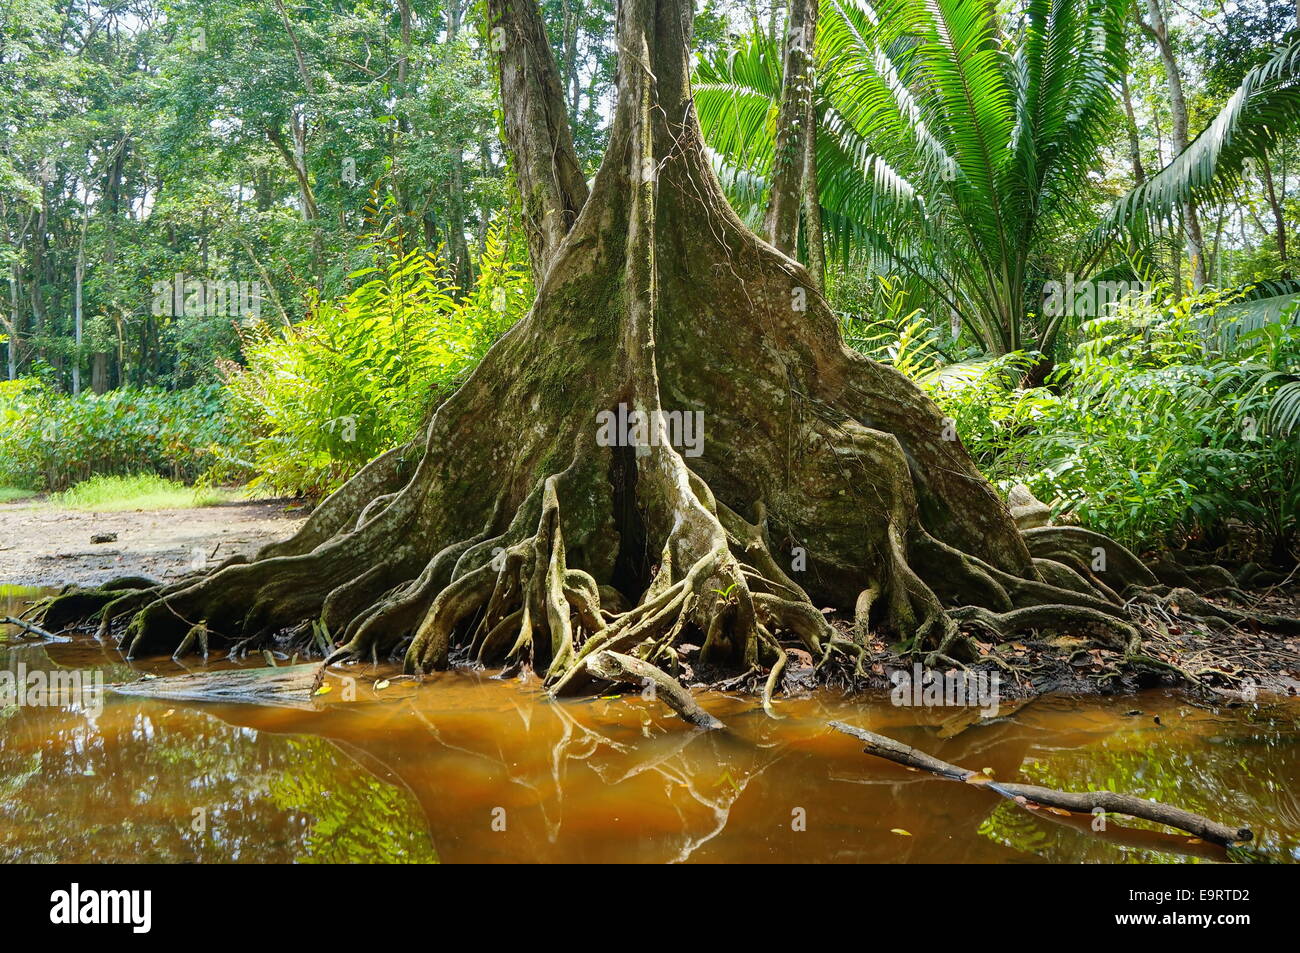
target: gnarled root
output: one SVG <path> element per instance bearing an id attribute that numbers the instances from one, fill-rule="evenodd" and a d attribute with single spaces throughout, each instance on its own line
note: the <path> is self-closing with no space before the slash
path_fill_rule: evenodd
<path id="1" fill-rule="evenodd" d="M 257 558 L 158 587 L 106 591 L 47 608 L 62 621 L 87 610 L 98 614 L 102 633 L 118 631 L 132 654 L 200 646 L 200 633 L 216 645 L 301 636 L 308 626 L 333 659 L 373 659 L 403 649 L 406 669 L 419 674 L 460 661 L 534 669 L 553 692 L 578 691 L 593 684 L 587 662 L 600 652 L 616 653 L 690 681 L 727 677 L 763 691 L 768 706 L 797 649 L 823 665 L 847 659 L 860 674 L 868 654 L 886 642 L 935 662 L 973 660 L 982 654 L 975 632 L 1004 641 L 1025 630 L 1080 628 L 1105 647 L 1133 645 L 1134 597 L 1159 583 L 1134 555 L 1109 539 L 1074 528 L 1040 527 L 1021 533 L 1002 499 L 980 474 L 936 405 L 904 376 L 844 347 L 836 317 L 801 266 L 752 234 L 729 207 L 703 146 L 689 88 L 690 5 L 679 0 L 619 4 L 618 46 L 625 53 L 608 151 L 585 206 L 546 270 L 532 311 L 493 346 L 470 377 L 431 417 L 423 440 L 380 457 L 324 503 L 293 539 L 265 548 Z M 594 418 L 615 412 L 638 430 L 605 440 Z M 700 430 L 688 436 L 684 423 L 708 415 Z M 683 424 L 675 440 L 663 414 Z M 1215 607 L 1224 625 L 1244 621 Z"/>

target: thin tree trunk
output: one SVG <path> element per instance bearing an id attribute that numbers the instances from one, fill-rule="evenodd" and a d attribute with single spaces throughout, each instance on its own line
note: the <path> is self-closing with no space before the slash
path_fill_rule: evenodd
<path id="1" fill-rule="evenodd" d="M 1284 274 L 1288 272 L 1288 255 L 1285 220 L 1283 210 L 1276 191 L 1272 172 L 1267 163 L 1261 163 L 1262 169 L 1262 176 L 1265 186 L 1266 193 L 1273 216 L 1276 230 L 1275 235 L 1282 267 Z"/>
<path id="2" fill-rule="evenodd" d="M 83 291 L 84 285 L 86 224 L 84 218 L 82 226 L 75 265 L 74 292 L 74 336 L 76 348 L 73 356 L 72 375 L 72 392 L 74 396 L 81 393 L 81 350 L 84 323 L 83 304 Z"/>
<path id="3" fill-rule="evenodd" d="M 782 90 L 777 119 L 775 153 L 764 226 L 767 239 L 775 247 L 789 256 L 795 253 L 806 156 L 805 127 L 810 123 L 811 109 L 812 36 L 808 27 L 816 22 L 812 9 L 816 0 L 789 0 L 784 57 Z"/>
<path id="4" fill-rule="evenodd" d="M 12 381 L 17 378 L 17 355 L 19 344 L 19 333 L 20 321 L 19 268 L 16 260 L 10 269 L 10 314 L 6 323 L 8 342 L 7 350 L 8 354 L 8 379 Z"/>
<path id="5" fill-rule="evenodd" d="M 1188 147 L 1188 111 L 1184 91 L 1182 73 L 1175 54 L 1160 0 L 1146 0 L 1151 23 L 1134 14 L 1139 26 L 1155 41 L 1165 68 L 1173 126 L 1173 143 L 1176 156 Z M 1194 201 L 1184 202 L 1183 215 L 1189 256 L 1192 262 L 1194 286 L 1199 290 L 1206 282 L 1206 263 L 1204 259 L 1204 244 L 1198 209 Z"/>
<path id="6" fill-rule="evenodd" d="M 825 245 L 819 191 L 816 150 L 818 128 L 813 93 L 816 87 L 815 62 L 815 43 L 818 9 L 816 0 L 809 3 L 809 21 L 806 32 L 811 41 L 808 50 L 808 92 L 804 122 L 804 164 L 802 182 L 803 231 L 807 257 L 807 267 L 818 290 L 824 289 L 826 260 Z"/>
<path id="7" fill-rule="evenodd" d="M 91 389 L 96 395 L 101 395 L 107 392 L 109 385 L 109 354 L 105 352 L 96 352 L 93 356 L 91 376 Z"/>
<path id="8" fill-rule="evenodd" d="M 448 252 L 453 264 L 455 283 L 462 293 L 468 292 L 472 282 L 472 266 L 465 234 L 466 212 L 464 174 L 464 144 L 457 140 L 450 152 L 449 208 L 449 233 Z M 447 14 L 448 18 L 447 41 L 450 48 L 458 39 L 461 21 L 460 0 L 448 0 Z"/>
<path id="9" fill-rule="evenodd" d="M 534 276 L 539 286 L 589 194 L 574 147 L 560 77 L 539 11 L 533 0 L 489 0 L 490 46 L 498 55 L 498 69 L 504 117 L 504 137 L 522 204 L 522 215 Z"/>
<path id="10" fill-rule="evenodd" d="M 31 271 L 29 277 L 29 290 L 33 320 L 33 332 L 39 336 L 44 330 L 46 316 L 42 284 L 45 268 L 45 253 L 49 212 L 48 186 L 44 164 L 42 168 L 41 203 L 32 242 L 31 257 Z"/>
<path id="11" fill-rule="evenodd" d="M 304 152 L 304 133 L 300 130 L 297 117 L 291 117 L 292 134 L 294 141 L 294 148 L 290 148 L 284 139 L 282 132 L 276 128 L 269 128 L 266 132 L 268 139 L 280 154 L 295 177 L 299 190 L 300 213 L 305 222 L 314 222 L 318 216 L 318 208 L 307 170 L 303 164 Z"/>
<path id="12" fill-rule="evenodd" d="M 404 100 L 408 94 L 408 80 L 411 43 L 412 11 L 409 0 L 397 0 L 399 15 L 399 30 L 400 44 L 397 73 L 397 94 Z M 397 207 L 404 223 L 410 223 L 412 208 L 405 182 L 399 177 L 394 177 L 393 190 Z M 408 134 L 410 127 L 404 101 L 397 112 L 396 133 L 400 135 Z M 393 133 L 390 129 L 390 153 L 396 160 L 396 144 L 392 141 Z M 340 209 L 340 217 L 344 212 Z"/>
<path id="13" fill-rule="evenodd" d="M 576 118 L 579 105 L 579 99 L 581 91 L 577 58 L 577 46 L 579 27 L 579 16 L 572 9 L 571 4 L 574 0 L 564 0 L 563 11 L 564 48 L 566 83 L 569 93 L 569 105 L 572 118 Z"/>
<path id="14" fill-rule="evenodd" d="M 1147 181 L 1141 158 L 1140 138 L 1135 115 L 1127 73 L 1121 77 L 1122 100 L 1126 117 L 1126 123 L 1130 157 L 1134 178 L 1135 185 L 1141 185 Z"/>

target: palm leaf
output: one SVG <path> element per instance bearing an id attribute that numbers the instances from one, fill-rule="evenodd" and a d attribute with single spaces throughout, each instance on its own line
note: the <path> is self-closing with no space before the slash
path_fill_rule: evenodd
<path id="1" fill-rule="evenodd" d="M 1170 218 L 1188 201 L 1230 201 L 1248 161 L 1264 161 L 1270 149 L 1300 126 L 1300 34 L 1279 48 L 1269 60 L 1249 71 L 1215 119 L 1167 166 L 1114 204 L 1108 213 L 1103 229 L 1142 227 L 1146 218 Z"/>

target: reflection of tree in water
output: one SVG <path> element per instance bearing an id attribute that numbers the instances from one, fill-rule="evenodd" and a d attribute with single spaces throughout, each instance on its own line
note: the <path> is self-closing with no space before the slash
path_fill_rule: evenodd
<path id="1" fill-rule="evenodd" d="M 863 701 L 820 696 L 781 703 L 782 720 L 772 721 L 747 700 L 712 701 L 730 731 L 699 733 L 636 694 L 556 703 L 512 682 L 449 672 L 421 685 L 394 683 L 361 703 L 325 705 L 321 711 L 171 703 L 110 696 L 100 717 L 83 710 L 15 709 L 0 716 L 0 861 L 361 861 L 797 861 L 926 862 L 1173 860 L 1182 854 L 1224 859 L 1165 832 L 1123 847 L 1091 832 L 1086 818 L 1030 813 L 977 787 L 939 780 L 862 754 L 859 744 L 825 727 L 832 717 L 860 723 L 957 764 L 1058 788 L 1112 787 L 1252 826 L 1270 855 L 1300 857 L 1300 790 L 1295 723 L 1237 710 L 1218 717 L 1180 706 L 1158 708 L 1167 727 L 1123 717 L 1117 704 L 1038 702 L 1014 718 L 983 724 Z M 119 659 L 89 660 L 83 647 L 0 648 L 0 668 L 22 651 L 29 666 L 121 665 Z M 191 828 L 195 808 L 206 810 L 206 832 Z M 1116 817 L 1111 832 L 1138 824 Z M 801 830 L 792 823 L 795 811 L 807 819 Z M 124 666 L 109 681 L 133 677 Z"/>
<path id="2" fill-rule="evenodd" d="M 110 705 L 98 722 L 84 713 L 52 709 L 19 709 L 4 719 L 0 747 L 0 774 L 6 789 L 0 808 L 0 859 L 30 862 L 99 861 L 182 862 L 237 860 L 268 861 L 282 859 L 284 842 L 300 840 L 309 818 L 281 815 L 269 818 L 264 795 L 267 770 L 275 768 L 279 748 L 250 732 L 234 731 L 221 724 L 197 725 L 203 716 L 191 716 L 182 730 L 172 730 L 160 717 L 166 709 L 138 711 L 126 719 L 117 718 Z M 195 809 L 205 811 L 206 831 L 194 831 Z"/>
<path id="3" fill-rule="evenodd" d="M 270 798 L 280 809 L 313 817 L 297 861 L 303 863 L 436 863 L 438 858 L 419 808 L 408 792 L 366 772 L 346 771 L 341 753 L 326 741 L 312 738 L 286 739 L 286 760 L 268 786 Z"/>
<path id="4" fill-rule="evenodd" d="M 1265 859 L 1300 859 L 1300 777 L 1296 776 L 1299 739 L 1296 722 L 1282 711 L 1259 710 L 1219 717 L 1199 712 L 1181 722 L 1162 729 L 1143 725 L 1135 730 L 1113 733 L 1086 747 L 1062 750 L 1034 749 L 1020 769 L 1026 782 L 1067 790 L 1105 789 L 1121 791 L 1174 805 L 1227 822 L 1246 824 L 1256 833 L 1251 849 Z M 989 839 L 1053 862 L 1102 863 L 1194 862 L 1198 859 L 1159 849 L 1159 845 L 1123 848 L 1091 832 L 1089 824 L 1053 824 L 1042 811 L 1030 813 L 1004 800 L 979 829 Z M 1111 817 L 1106 824 L 1132 829 L 1167 830 L 1158 825 L 1127 817 Z"/>
<path id="5" fill-rule="evenodd" d="M 102 713 L 83 708 L 9 706 L 0 713 L 0 861 L 5 862 L 282 862 L 296 859 L 431 859 L 433 855 L 420 813 L 408 795 L 382 782 L 327 742 L 310 738 L 299 741 L 226 723 L 193 706 L 130 699 L 109 693 Z M 15 670 L 18 662 L 47 671 L 59 667 L 39 645 L 0 649 L 0 667 Z M 121 681 L 135 674 L 125 666 L 111 672 L 107 681 Z"/>

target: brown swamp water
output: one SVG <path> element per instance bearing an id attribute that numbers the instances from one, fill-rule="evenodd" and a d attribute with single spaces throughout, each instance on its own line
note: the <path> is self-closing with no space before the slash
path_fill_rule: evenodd
<path id="1" fill-rule="evenodd" d="M 637 694 L 577 701 L 550 702 L 532 685 L 482 674 L 444 673 L 417 684 L 368 667 L 348 670 L 359 680 L 354 701 L 341 689 L 321 697 L 317 711 L 149 700 L 93 690 L 41 706 L 19 705 L 0 710 L 0 862 L 671 861 L 720 862 L 1134 862 L 1300 860 L 1300 710 L 1294 703 L 1209 711 L 1162 693 L 1115 699 L 1040 699 L 995 723 L 969 726 L 964 711 L 893 708 L 887 699 L 844 698 L 830 692 L 778 702 L 779 720 L 770 719 L 746 697 L 706 696 L 704 704 L 728 723 L 731 732 L 700 733 Z M 1089 818 L 1028 811 L 981 788 L 931 778 L 866 756 L 855 741 L 824 727 L 830 718 L 870 727 L 963 766 L 992 769 L 995 777 L 1075 790 L 1103 786 L 1165 801 L 1256 830 L 1255 854 L 1238 855 L 1117 817 L 1098 833 Z M 0 644 L 0 671 L 101 673 L 107 685 L 184 671 L 168 658 L 127 663 L 116 650 L 88 639 L 54 644 L 22 643 L 11 632 Z M 0 588 L 0 615 L 13 614 L 32 591 Z"/>

